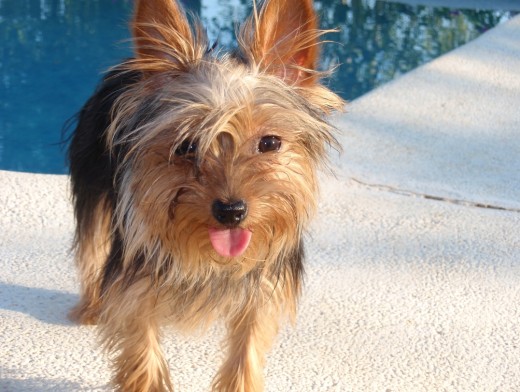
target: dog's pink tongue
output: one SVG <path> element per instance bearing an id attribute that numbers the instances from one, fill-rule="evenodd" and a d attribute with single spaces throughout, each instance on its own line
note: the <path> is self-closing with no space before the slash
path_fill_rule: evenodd
<path id="1" fill-rule="evenodd" d="M 239 228 L 233 229 L 223 229 L 221 230 L 213 228 L 209 228 L 209 234 L 210 240 L 213 247 L 218 254 L 225 257 L 235 257 L 239 256 L 247 249 L 252 235 L 251 231 Z"/>

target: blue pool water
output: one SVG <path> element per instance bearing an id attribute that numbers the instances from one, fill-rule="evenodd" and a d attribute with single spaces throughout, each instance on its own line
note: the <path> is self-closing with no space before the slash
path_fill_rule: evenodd
<path id="1" fill-rule="evenodd" d="M 67 173 L 64 149 L 60 143 L 63 124 L 77 112 L 92 92 L 104 70 L 131 54 L 127 23 L 132 10 L 132 0 L 0 0 L 0 169 L 46 173 Z M 492 11 L 460 10 L 414 6 L 371 0 L 324 0 L 315 2 L 325 29 L 339 27 L 341 31 L 327 38 L 340 44 L 327 44 L 323 51 L 323 68 L 340 65 L 328 84 L 346 99 L 351 100 L 376 87 L 474 38 L 486 30 L 511 17 L 512 13 L 505 11 Z M 210 37 L 225 46 L 233 46 L 234 24 L 250 12 L 250 0 L 186 0 L 185 5 L 200 15 L 206 23 Z"/>

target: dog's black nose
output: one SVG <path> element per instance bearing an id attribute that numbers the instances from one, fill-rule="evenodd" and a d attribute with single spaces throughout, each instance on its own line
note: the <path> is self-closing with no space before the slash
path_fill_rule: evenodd
<path id="1" fill-rule="evenodd" d="M 212 213 L 215 219 L 220 223 L 226 226 L 231 227 L 239 225 L 247 216 L 247 205 L 245 201 L 241 200 L 234 202 L 229 203 L 225 203 L 220 200 L 214 200 L 212 207 Z"/>

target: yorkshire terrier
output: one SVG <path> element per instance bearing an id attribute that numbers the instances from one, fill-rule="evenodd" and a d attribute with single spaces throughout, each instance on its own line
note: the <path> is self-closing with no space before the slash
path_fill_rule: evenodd
<path id="1" fill-rule="evenodd" d="M 168 323 L 188 331 L 208 324 L 211 320 L 224 318 L 227 328 L 227 355 L 212 383 L 213 391 L 263 391 L 263 360 L 285 316 L 294 319 L 303 276 L 303 235 L 317 204 L 317 169 L 326 164 L 328 146 L 337 146 L 334 127 L 326 120 L 329 113 L 343 109 L 344 101 L 318 81 L 324 75 L 317 70 L 319 39 L 326 31 L 320 30 L 311 0 L 266 0 L 237 31 L 238 49 L 226 54 L 214 49 L 199 22 L 190 21 L 176 0 L 137 0 L 132 27 L 135 56 L 112 69 L 80 112 L 68 151 L 76 225 L 75 250 L 81 281 L 81 299 L 69 315 L 78 324 L 99 324 L 103 344 L 113 361 L 113 387 L 119 391 L 173 391 L 173 385 L 160 344 L 161 326 Z"/>

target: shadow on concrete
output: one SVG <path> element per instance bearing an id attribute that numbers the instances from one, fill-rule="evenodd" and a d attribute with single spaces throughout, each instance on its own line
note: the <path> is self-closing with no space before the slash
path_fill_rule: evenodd
<path id="1" fill-rule="evenodd" d="M 5 378 L 0 379 L 0 391 L 7 392 L 63 392 L 80 391 L 84 390 L 80 384 L 63 380 L 52 380 L 41 378 L 18 379 L 12 378 Z"/>
<path id="2" fill-rule="evenodd" d="M 80 298 L 75 294 L 41 288 L 27 287 L 14 284 L 2 283 L 0 285 L 0 309 L 4 309 L 10 311 L 24 313 L 45 323 L 70 326 L 75 325 L 67 319 L 67 314 L 69 310 L 76 302 Z"/>

